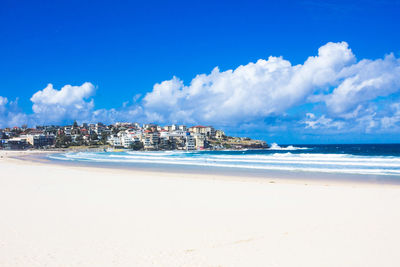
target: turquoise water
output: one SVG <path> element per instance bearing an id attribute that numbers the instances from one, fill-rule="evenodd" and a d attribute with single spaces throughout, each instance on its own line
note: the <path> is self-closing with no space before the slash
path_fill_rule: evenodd
<path id="1" fill-rule="evenodd" d="M 396 176 L 400 177 L 400 144 L 379 144 L 377 145 L 310 145 L 282 146 L 274 145 L 269 149 L 264 150 L 218 151 L 195 151 L 191 152 L 181 151 L 162 151 L 146 152 L 142 151 L 104 152 L 74 152 L 49 155 L 50 159 L 66 161 L 103 164 L 123 166 L 168 166 L 172 167 L 189 166 L 200 168 L 221 168 L 233 170 L 262 171 L 282 171 L 292 173 L 308 172 L 321 173 L 350 174 Z"/>

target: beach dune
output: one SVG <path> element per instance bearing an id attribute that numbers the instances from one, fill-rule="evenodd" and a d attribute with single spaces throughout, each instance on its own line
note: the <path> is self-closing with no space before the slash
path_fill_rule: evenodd
<path id="1" fill-rule="evenodd" d="M 280 180 L 225 177 L 209 175 L 172 173 L 65 166 L 39 163 L 10 158 L 5 152 L 0 152 L 0 266 L 222 266 L 349 266 L 353 267 L 384 266 L 400 267 L 398 244 L 400 237 L 400 187 L 395 185 L 313 182 L 284 182 Z"/>

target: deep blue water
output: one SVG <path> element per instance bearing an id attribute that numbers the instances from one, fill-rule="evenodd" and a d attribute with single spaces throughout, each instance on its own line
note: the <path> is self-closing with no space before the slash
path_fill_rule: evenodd
<path id="1" fill-rule="evenodd" d="M 328 145 L 294 145 L 297 147 L 309 148 L 311 150 L 307 150 L 307 153 L 337 154 L 345 154 L 363 156 L 385 156 L 400 157 L 400 144 L 330 144 Z M 290 153 L 302 153 L 305 151 L 299 150 L 295 150 Z M 287 147 L 286 145 L 282 147 Z"/>

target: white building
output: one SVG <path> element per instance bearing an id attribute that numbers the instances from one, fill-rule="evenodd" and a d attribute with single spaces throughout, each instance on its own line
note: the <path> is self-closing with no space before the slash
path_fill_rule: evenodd
<path id="1" fill-rule="evenodd" d="M 188 130 L 192 133 L 207 135 L 205 136 L 209 137 L 214 137 L 216 133 L 214 128 L 210 126 L 205 126 L 197 125 L 199 126 L 194 126 L 189 128 Z"/>
<path id="2" fill-rule="evenodd" d="M 127 131 L 122 131 L 117 134 L 117 138 L 121 139 L 120 140 L 120 146 L 122 146 L 125 148 L 130 148 L 133 143 L 135 142 L 139 142 L 140 140 L 140 136 L 141 132 L 139 130 L 139 132 L 131 130 L 125 130 Z"/>
<path id="3" fill-rule="evenodd" d="M 206 139 L 205 135 L 201 134 L 194 134 L 193 137 L 195 140 L 195 145 L 196 149 L 204 149 L 206 146 Z"/>
<path id="4" fill-rule="evenodd" d="M 71 135 L 72 127 L 70 126 L 66 126 L 65 125 L 64 130 L 65 135 L 70 136 Z"/>
<path id="5" fill-rule="evenodd" d="M 124 134 L 126 135 L 123 135 L 120 137 L 122 146 L 125 148 L 129 148 L 133 143 L 134 142 L 130 135 Z"/>
<path id="6" fill-rule="evenodd" d="M 48 147 L 54 145 L 55 141 L 55 136 L 51 134 L 52 135 L 36 134 L 28 134 L 27 135 L 23 135 L 19 136 L 22 138 L 26 138 L 26 140 L 29 144 L 35 148 Z"/>
<path id="7" fill-rule="evenodd" d="M 186 140 L 185 149 L 188 150 L 195 150 L 196 147 L 195 142 L 195 138 L 192 136 L 188 135 L 186 136 Z"/>
<path id="8" fill-rule="evenodd" d="M 171 133 L 165 130 L 161 130 L 160 133 L 160 138 L 169 138 L 171 134 Z"/>
<path id="9" fill-rule="evenodd" d="M 211 126 L 206 126 L 205 130 L 205 134 L 209 137 L 215 137 L 216 133 L 215 129 Z"/>
<path id="10" fill-rule="evenodd" d="M 189 134 L 185 131 L 179 130 L 174 130 L 176 131 L 170 132 L 170 136 L 173 137 L 185 137 Z"/>
<path id="11" fill-rule="evenodd" d="M 104 130 L 106 129 L 105 125 L 101 123 L 97 123 L 95 126 L 95 129 L 94 129 L 97 135 L 101 135 Z"/>
<path id="12" fill-rule="evenodd" d="M 143 141 L 144 149 L 154 149 L 154 146 L 152 145 L 150 136 L 148 136 L 144 138 Z"/>
<path id="13" fill-rule="evenodd" d="M 215 136 L 217 139 L 220 139 L 224 137 L 225 135 L 225 133 L 221 130 L 217 130 Z"/>
<path id="14" fill-rule="evenodd" d="M 122 147 L 122 145 L 121 138 L 119 136 L 111 135 L 110 137 L 109 135 L 107 142 L 111 145 L 115 147 Z"/>

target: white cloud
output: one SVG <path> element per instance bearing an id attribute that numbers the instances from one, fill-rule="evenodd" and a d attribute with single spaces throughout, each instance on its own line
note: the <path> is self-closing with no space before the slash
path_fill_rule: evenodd
<path id="1" fill-rule="evenodd" d="M 6 127 L 19 126 L 28 122 L 28 115 L 19 111 L 18 106 L 18 99 L 14 100 L 15 101 L 10 101 L 5 97 L 0 96 L 0 128 Z"/>
<path id="2" fill-rule="evenodd" d="M 87 99 L 88 97 L 92 96 L 95 91 L 94 85 L 88 82 L 86 82 L 80 86 L 76 86 L 66 85 L 59 90 L 54 89 L 52 84 L 48 84 L 48 86 L 42 90 L 37 92 L 32 96 L 31 100 L 34 104 L 57 105 L 68 106 L 81 104 L 83 101 L 83 99 Z"/>
<path id="3" fill-rule="evenodd" d="M 0 113 L 5 111 L 7 103 L 8 103 L 8 99 L 5 97 L 0 96 Z"/>
<path id="4" fill-rule="evenodd" d="M 342 129 L 345 125 L 345 123 L 341 121 L 336 121 L 323 115 L 318 118 L 312 113 L 307 113 L 306 115 L 306 119 L 302 122 L 306 125 L 306 128 L 316 129 L 319 128 L 331 128 Z"/>
<path id="5" fill-rule="evenodd" d="M 399 130 L 400 126 L 400 103 L 394 103 L 389 106 L 390 112 L 391 110 L 390 115 L 386 115 L 384 116 L 380 119 L 380 123 L 383 129 L 395 130 Z"/>
<path id="6" fill-rule="evenodd" d="M 321 47 L 318 52 L 318 56 L 308 58 L 304 64 L 292 66 L 290 62 L 280 57 L 269 57 L 268 60 L 261 59 L 256 62 L 241 66 L 235 69 L 222 72 L 216 67 L 209 75 L 204 74 L 198 75 L 192 80 L 189 86 L 185 86 L 183 82 L 175 77 L 170 80 L 155 85 L 152 92 L 148 93 L 144 98 L 143 103 L 145 110 L 154 117 L 158 117 L 162 121 L 186 121 L 190 118 L 195 121 L 209 123 L 243 123 L 271 115 L 279 115 L 292 107 L 305 102 L 307 97 L 318 91 L 323 90 L 337 83 L 339 74 L 342 69 L 355 61 L 355 57 L 344 41 L 340 43 L 329 43 Z"/>
<path id="7" fill-rule="evenodd" d="M 0 106 L 3 106 L 7 104 L 8 103 L 8 99 L 5 97 L 0 96 Z"/>
<path id="8" fill-rule="evenodd" d="M 233 70 L 221 71 L 217 67 L 209 74 L 197 75 L 187 86 L 178 77 L 156 84 L 151 92 L 147 93 L 143 99 L 142 104 L 143 110 L 148 120 L 162 122 L 174 122 L 201 123 L 221 125 L 242 125 L 264 120 L 269 118 L 286 116 L 293 108 L 306 104 L 310 104 L 303 112 L 308 114 L 305 119 L 299 119 L 300 114 L 296 114 L 297 121 L 309 128 L 316 129 L 333 129 L 342 130 L 346 127 L 366 131 L 371 131 L 397 122 L 397 117 L 392 116 L 393 110 L 387 107 L 392 103 L 391 95 L 400 94 L 400 59 L 390 54 L 381 59 L 372 60 L 366 59 L 358 61 L 346 42 L 329 43 L 319 48 L 317 56 L 311 56 L 302 64 L 294 65 L 281 57 L 270 57 L 266 60 L 261 59 L 256 62 L 241 66 Z M 312 118 L 310 112 L 315 106 L 319 107 L 320 116 Z M 376 101 L 385 97 L 389 98 L 379 108 Z M 275 126 L 271 124 L 268 128 Z"/>
<path id="9" fill-rule="evenodd" d="M 60 90 L 54 89 L 52 84 L 48 84 L 46 88 L 37 92 L 32 96 L 31 100 L 33 104 L 32 108 L 34 113 L 34 116 L 39 123 L 55 123 L 70 119 L 86 119 L 90 117 L 93 111 L 94 105 L 93 99 L 89 99 L 95 92 L 95 88 L 93 84 L 87 82 L 79 86 L 64 85 Z"/>
<path id="10" fill-rule="evenodd" d="M 221 71 L 217 66 L 208 74 L 198 74 L 187 85 L 177 77 L 155 84 L 152 90 L 143 96 L 133 93 L 130 100 L 123 103 L 121 108 L 105 109 L 95 109 L 92 97 L 96 91 L 92 83 L 85 83 L 80 86 L 67 85 L 58 90 L 50 84 L 44 89 L 34 94 L 31 98 L 33 113 L 27 117 L 33 123 L 56 123 L 74 120 L 93 122 L 102 121 L 109 123 L 116 121 L 133 121 L 167 123 L 208 124 L 246 131 L 251 124 L 270 132 L 274 129 L 282 132 L 299 127 L 317 130 L 329 129 L 330 132 L 357 131 L 392 131 L 400 129 L 400 108 L 396 108 L 395 101 L 400 98 L 400 59 L 390 54 L 381 59 L 370 60 L 364 59 L 358 61 L 346 42 L 326 44 L 320 47 L 316 56 L 311 56 L 302 64 L 294 65 L 281 57 L 271 57 L 246 64 L 231 70 Z M 13 114 L 21 114 L 14 111 L 7 111 L 9 105 L 7 98 L 0 96 L 0 118 L 4 124 L 12 120 Z M 24 116 L 15 115 L 16 118 Z"/>
<path id="11" fill-rule="evenodd" d="M 334 89 L 332 93 L 326 96 L 326 105 L 332 112 L 345 115 L 348 113 L 360 108 L 360 106 L 380 96 L 387 96 L 399 91 L 400 89 L 400 59 L 396 59 L 393 54 L 389 54 L 382 59 L 372 60 L 363 60 L 349 67 L 345 68 L 341 71 L 340 76 L 344 76 L 345 78 L 338 87 Z"/>

